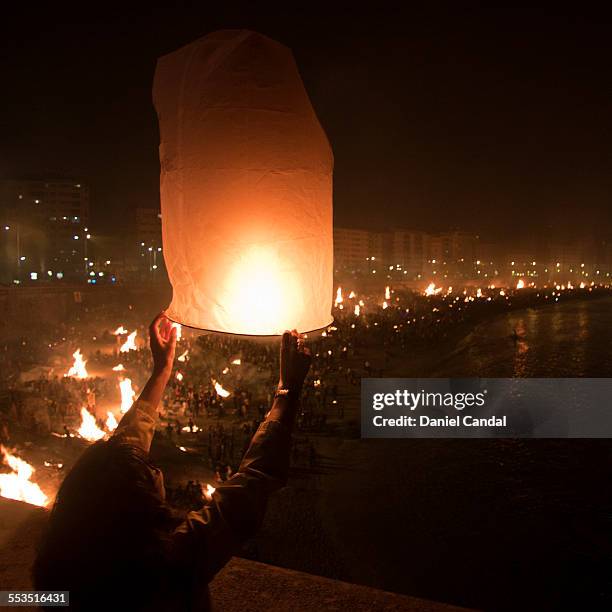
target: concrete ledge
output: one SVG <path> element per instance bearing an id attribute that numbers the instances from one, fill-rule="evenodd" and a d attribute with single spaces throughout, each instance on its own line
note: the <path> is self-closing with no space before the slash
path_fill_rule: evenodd
<path id="1" fill-rule="evenodd" d="M 238 558 L 233 558 L 211 583 L 211 594 L 214 608 L 220 612 L 337 612 L 374 612 L 399 611 L 422 612 L 453 612 L 466 609 L 426 600 L 400 595 L 362 586 Z"/>
<path id="2" fill-rule="evenodd" d="M 376 611 L 451 612 L 465 609 L 448 605 L 392 593 L 238 558 L 233 558 L 211 583 L 211 591 L 214 609 L 220 612 L 331 612 L 338 611 L 365 612 Z M 31 590 L 30 568 L 35 554 L 35 547 L 45 523 L 47 511 L 24 503 L 0 498 L 0 590 Z M 35 610 L 22 606 L 19 610 Z"/>

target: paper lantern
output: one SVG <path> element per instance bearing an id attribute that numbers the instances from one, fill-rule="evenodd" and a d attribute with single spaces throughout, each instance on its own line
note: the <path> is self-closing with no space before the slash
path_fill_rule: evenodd
<path id="1" fill-rule="evenodd" d="M 164 256 L 174 295 L 167 314 L 174 321 L 196 328 L 239 334 L 276 335 L 286 329 L 315 330 L 330 325 L 333 285 L 332 177 L 333 159 L 330 145 L 311 105 L 290 50 L 278 42 L 248 30 L 216 31 L 158 60 L 152 93 L 160 124 L 161 201 Z"/>

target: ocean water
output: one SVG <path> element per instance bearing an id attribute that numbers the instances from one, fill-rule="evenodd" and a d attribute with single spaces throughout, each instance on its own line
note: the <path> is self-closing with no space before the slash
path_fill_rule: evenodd
<path id="1" fill-rule="evenodd" d="M 612 377 L 612 297 L 592 300 L 567 302 L 540 308 L 511 312 L 479 324 L 434 366 L 431 376 L 444 377 L 462 376 L 501 377 Z"/>

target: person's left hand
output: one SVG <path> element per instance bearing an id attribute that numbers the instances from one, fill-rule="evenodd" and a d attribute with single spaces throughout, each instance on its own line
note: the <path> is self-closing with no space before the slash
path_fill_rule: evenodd
<path id="1" fill-rule="evenodd" d="M 149 330 L 150 344 L 154 365 L 154 372 L 159 373 L 170 374 L 174 360 L 176 345 L 177 329 L 168 318 L 163 310 L 157 316 L 151 324 Z"/>

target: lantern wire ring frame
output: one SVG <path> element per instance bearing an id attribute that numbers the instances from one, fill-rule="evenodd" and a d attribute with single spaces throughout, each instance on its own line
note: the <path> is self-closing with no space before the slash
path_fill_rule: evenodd
<path id="1" fill-rule="evenodd" d="M 259 339 L 264 341 L 276 338 L 281 338 L 283 334 L 240 334 L 236 333 L 197 327 L 182 323 L 173 319 L 166 314 L 166 317 L 172 322 L 192 330 L 214 334 L 220 334 L 225 336 L 234 337 L 237 339 L 250 339 L 256 341 Z M 318 328 L 304 332 L 297 332 L 305 335 L 308 334 L 317 334 L 317 332 L 322 332 L 335 323 L 335 319 L 332 317 L 331 321 L 327 324 Z"/>

